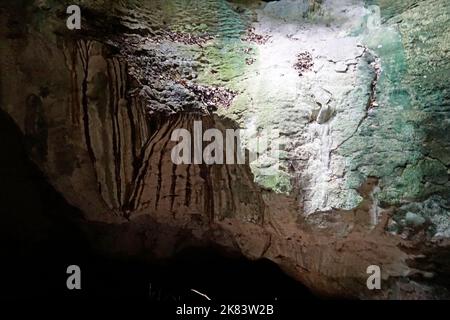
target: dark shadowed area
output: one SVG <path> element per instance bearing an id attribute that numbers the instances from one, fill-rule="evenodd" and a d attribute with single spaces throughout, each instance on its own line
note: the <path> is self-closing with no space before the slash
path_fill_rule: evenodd
<path id="1" fill-rule="evenodd" d="M 212 249 L 186 249 L 171 260 L 163 264 L 151 264 L 135 259 L 116 259 L 93 252 L 83 234 L 72 221 L 81 219 L 78 211 L 67 203 L 49 184 L 26 155 L 22 136 L 16 126 L 4 112 L 0 112 L 0 136 L 9 138 L 0 140 L 0 148 L 8 152 L 0 160 L 1 190 L 0 194 L 2 222 L 0 236 L 2 259 L 0 270 L 3 279 L 2 283 L 1 298 L 31 298 L 36 299 L 72 297 L 89 298 L 96 297 L 121 298 L 126 297 L 166 302 L 185 301 L 202 301 L 206 299 L 190 290 L 194 289 L 206 294 L 211 298 L 230 299 L 248 299 L 270 301 L 289 299 L 315 299 L 309 290 L 283 273 L 274 263 L 266 260 L 252 262 L 243 258 L 222 256 Z M 66 289 L 66 267 L 72 264 L 80 265 L 82 272 L 82 291 L 72 292 Z"/>

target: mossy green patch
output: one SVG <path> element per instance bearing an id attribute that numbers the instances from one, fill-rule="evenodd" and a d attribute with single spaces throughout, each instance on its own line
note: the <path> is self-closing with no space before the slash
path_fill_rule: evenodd
<path id="1" fill-rule="evenodd" d="M 274 191 L 278 193 L 283 193 L 287 194 L 292 191 L 291 176 L 287 173 L 283 171 L 275 169 L 273 171 L 270 175 L 265 168 L 264 173 L 260 172 L 258 168 L 251 168 L 255 175 L 255 182 L 259 184 L 264 187 Z"/>

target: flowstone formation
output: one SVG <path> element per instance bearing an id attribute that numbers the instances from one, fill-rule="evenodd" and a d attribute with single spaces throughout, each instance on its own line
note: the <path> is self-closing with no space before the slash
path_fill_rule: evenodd
<path id="1" fill-rule="evenodd" d="M 220 250 L 240 253 L 251 259 L 268 258 L 321 296 L 359 298 L 448 298 L 450 252 L 449 193 L 450 140 L 447 134 L 449 105 L 450 43 L 450 4 L 443 0 L 416 1 L 292 0 L 270 1 L 181 0 L 157 1 L 79 1 L 83 17 L 82 30 L 72 32 L 65 27 L 65 1 L 29 1 L 19 4 L 0 4 L 0 59 L 1 109 L 10 115 L 24 135 L 30 156 L 64 198 L 84 213 L 86 234 L 98 251 L 160 260 L 187 246 L 215 245 Z M 192 130 L 198 120 L 205 129 L 242 129 L 241 144 L 251 153 L 259 154 L 257 161 L 240 164 L 174 164 L 170 154 L 177 142 L 171 140 L 173 129 Z M 373 264 L 382 270 L 382 290 L 368 290 L 366 269 Z M 254 135 L 269 142 L 264 148 L 253 150 Z"/>

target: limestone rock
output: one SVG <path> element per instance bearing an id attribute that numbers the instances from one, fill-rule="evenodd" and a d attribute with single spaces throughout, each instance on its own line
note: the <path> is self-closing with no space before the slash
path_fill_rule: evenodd
<path id="1" fill-rule="evenodd" d="M 339 73 L 343 73 L 347 72 L 348 68 L 349 65 L 346 63 L 342 62 L 338 62 L 335 67 L 335 71 Z"/>
<path id="2" fill-rule="evenodd" d="M 195 5 L 173 0 L 164 2 L 154 1 L 119 2 L 115 1 L 85 1 L 85 11 L 95 17 L 84 24 L 89 38 L 83 32 L 75 39 L 58 17 L 61 7 L 21 8 L 11 3 L 0 10 L 0 72 L 1 108 L 16 122 L 24 136 L 30 157 L 51 183 L 71 204 L 82 211 L 85 220 L 105 223 L 105 234 L 88 239 L 100 250 L 115 255 L 131 254 L 165 259 L 185 245 L 214 244 L 226 251 L 238 252 L 251 259 L 268 258 L 322 296 L 358 298 L 440 298 L 449 294 L 437 279 L 449 279 L 450 269 L 443 267 L 449 256 L 449 161 L 448 116 L 449 34 L 449 4 L 445 1 L 408 1 L 408 6 L 396 1 L 382 1 L 380 18 L 361 1 L 324 1 L 316 19 L 330 18 L 327 23 L 299 23 L 317 2 L 286 0 L 268 3 L 264 9 L 253 12 L 259 18 L 251 27 L 255 34 L 271 36 L 267 43 L 249 43 L 242 41 L 252 21 L 252 6 L 238 13 L 223 1 L 196 1 Z M 216 129 L 220 132 L 245 126 L 271 132 L 270 140 L 278 143 L 279 159 L 270 158 L 271 147 L 263 149 L 260 163 L 232 165 L 174 164 L 170 155 L 176 143 L 170 138 L 174 129 L 192 131 L 194 121 L 200 121 L 205 129 Z M 383 266 L 383 291 L 369 291 L 365 285 L 368 265 Z M 307 50 L 320 67 L 299 77 L 294 67 L 297 53 Z M 9 21 L 18 15 L 30 20 L 17 29 Z M 41 10 L 34 20 L 28 17 L 27 10 Z M 364 27 L 360 21 L 371 20 L 374 28 Z M 426 275 L 425 279 L 410 276 L 416 272 Z"/>

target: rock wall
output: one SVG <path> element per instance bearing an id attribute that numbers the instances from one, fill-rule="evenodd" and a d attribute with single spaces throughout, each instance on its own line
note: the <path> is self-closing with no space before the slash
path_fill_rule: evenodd
<path id="1" fill-rule="evenodd" d="M 289 2 L 301 8 L 302 21 L 287 22 L 282 11 L 284 1 L 273 2 L 264 7 L 255 2 L 197 1 L 166 1 L 80 2 L 83 9 L 83 29 L 77 33 L 66 29 L 64 2 L 44 1 L 0 5 L 0 107 L 14 119 L 26 138 L 29 155 L 57 190 L 86 216 L 86 233 L 100 252 L 163 258 L 185 246 L 213 244 L 224 250 L 239 252 L 252 259 L 269 258 L 320 295 L 356 298 L 445 298 L 448 281 L 448 173 L 446 125 L 448 50 L 449 7 L 444 1 L 414 2 L 401 8 L 387 0 L 371 6 L 355 1 Z M 193 121 L 201 121 L 203 128 L 229 129 L 253 127 L 281 133 L 274 138 L 280 147 L 281 163 L 269 176 L 260 173 L 273 165 L 273 158 L 262 164 L 224 165 L 174 165 L 170 155 L 176 143 L 171 139 L 174 128 L 193 131 Z M 366 286 L 368 265 L 381 265 L 383 273 L 383 291 L 369 291 Z"/>

